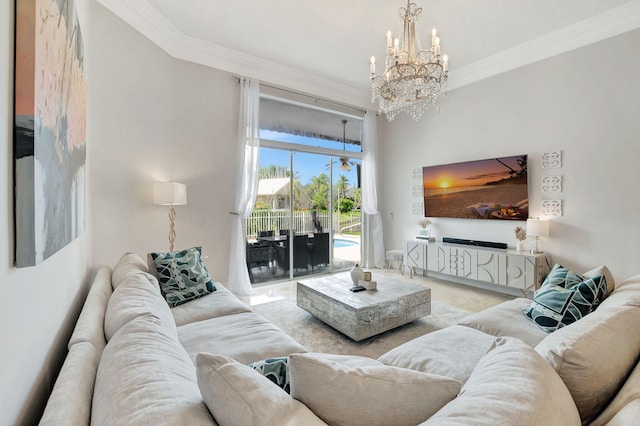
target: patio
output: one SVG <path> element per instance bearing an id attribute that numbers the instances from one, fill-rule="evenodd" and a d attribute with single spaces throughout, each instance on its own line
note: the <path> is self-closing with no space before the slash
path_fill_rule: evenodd
<path id="1" fill-rule="evenodd" d="M 294 277 L 326 273 L 330 271 L 330 266 L 327 262 L 330 254 L 328 244 L 333 246 L 333 271 L 346 270 L 360 262 L 360 216 L 334 214 L 330 228 L 330 212 L 317 212 L 316 217 L 323 232 L 318 234 L 310 211 L 297 211 L 292 215 L 286 210 L 255 211 L 246 221 L 247 249 L 247 264 L 252 284 L 289 280 L 289 239 L 286 234 L 290 231 L 289 223 L 293 224 L 294 237 L 293 242 L 294 257 L 293 270 Z M 333 230 L 333 240 L 324 244 L 322 250 L 314 241 L 316 236 L 330 238 L 329 228 Z M 344 233 L 340 231 L 348 229 L 349 233 Z M 327 254 L 317 254 L 319 250 Z"/>

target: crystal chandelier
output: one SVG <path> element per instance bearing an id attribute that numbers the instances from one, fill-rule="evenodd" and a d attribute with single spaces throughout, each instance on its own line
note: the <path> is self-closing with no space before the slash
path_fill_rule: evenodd
<path id="1" fill-rule="evenodd" d="M 415 29 L 416 23 L 419 19 L 423 9 L 408 0 L 407 7 L 399 9 L 399 17 L 403 27 L 402 44 L 398 38 L 393 39 L 391 31 L 387 31 L 387 53 L 384 74 L 375 76 L 375 57 L 371 56 L 372 103 L 379 99 L 380 110 L 387 115 L 389 121 L 393 120 L 399 112 L 407 112 L 416 122 L 428 107 L 437 105 L 446 94 L 448 75 L 448 55 L 440 56 L 440 41 L 435 28 L 432 30 L 431 49 L 423 50 Z"/>

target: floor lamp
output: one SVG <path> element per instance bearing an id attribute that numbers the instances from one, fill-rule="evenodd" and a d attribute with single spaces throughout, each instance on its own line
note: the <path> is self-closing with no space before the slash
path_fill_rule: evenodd
<path id="1" fill-rule="evenodd" d="M 176 235 L 175 230 L 175 212 L 174 205 L 187 205 L 186 185 L 175 182 L 158 182 L 154 184 L 154 205 L 166 205 L 170 206 L 169 212 L 170 226 L 169 239 L 170 247 L 170 251 L 174 251 L 174 244 Z"/>

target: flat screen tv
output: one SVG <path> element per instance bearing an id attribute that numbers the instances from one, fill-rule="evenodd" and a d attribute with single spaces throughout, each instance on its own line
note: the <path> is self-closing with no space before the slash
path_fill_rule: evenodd
<path id="1" fill-rule="evenodd" d="M 424 207 L 426 217 L 462 218 L 502 220 L 527 220 L 528 214 L 527 154 L 507 157 L 496 158 L 443 165 L 423 167 Z"/>

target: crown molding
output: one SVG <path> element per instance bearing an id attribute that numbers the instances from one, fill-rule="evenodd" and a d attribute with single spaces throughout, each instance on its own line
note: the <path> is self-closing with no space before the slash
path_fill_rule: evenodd
<path id="1" fill-rule="evenodd" d="M 635 0 L 603 13 L 550 33 L 526 43 L 518 45 L 463 67 L 451 71 L 448 86 L 449 91 L 520 67 L 571 51 L 626 32 L 640 28 L 640 0 Z"/>
<path id="2" fill-rule="evenodd" d="M 98 0 L 102 5 L 159 47 L 173 57 L 246 77 L 255 78 L 260 81 L 310 94 L 367 110 L 372 108 L 369 91 L 293 68 L 271 61 L 185 35 L 145 0 L 130 1 L 124 0 Z"/>
<path id="3" fill-rule="evenodd" d="M 97 0 L 105 7 L 173 57 L 235 74 L 253 78 L 275 85 L 326 98 L 364 109 L 373 109 L 368 88 L 354 86 L 286 66 L 269 60 L 244 53 L 185 35 L 145 0 L 130 1 L 126 0 Z M 448 91 L 539 61 L 636 29 L 640 27 L 640 0 L 634 0 L 603 13 L 490 56 L 473 63 L 451 71 L 448 86 Z"/>

